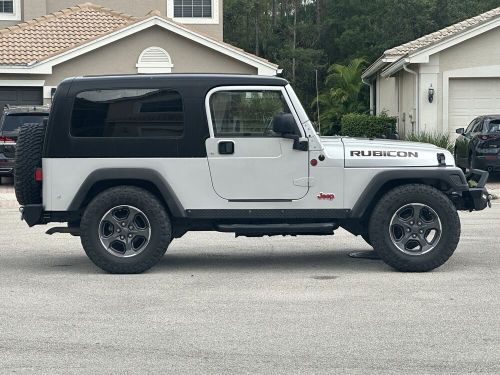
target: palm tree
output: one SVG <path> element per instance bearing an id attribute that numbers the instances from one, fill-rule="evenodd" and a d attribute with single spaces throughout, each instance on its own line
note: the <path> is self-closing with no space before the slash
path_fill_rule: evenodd
<path id="1" fill-rule="evenodd" d="M 367 108 L 361 97 L 363 85 L 361 77 L 365 60 L 361 58 L 355 58 L 348 65 L 334 64 L 330 66 L 325 82 L 325 89 L 313 103 L 314 107 L 319 101 L 320 111 L 319 119 L 326 129 L 329 129 L 324 133 L 331 134 L 339 130 L 340 120 L 343 115 L 349 113 L 360 113 L 365 112 Z"/>

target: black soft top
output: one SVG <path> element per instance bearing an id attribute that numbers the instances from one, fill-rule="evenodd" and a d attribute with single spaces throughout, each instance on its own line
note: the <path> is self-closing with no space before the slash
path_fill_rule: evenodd
<path id="1" fill-rule="evenodd" d="M 214 87 L 221 86 L 286 86 L 289 82 L 282 78 L 271 76 L 245 75 L 229 74 L 166 74 L 136 75 L 117 75 L 95 76 L 89 76 L 69 78 L 62 82 L 60 86 L 68 88 L 70 95 L 83 90 L 114 88 L 155 87 L 170 87 L 178 89 L 185 88 L 197 88 L 201 90 L 200 94 L 204 95 L 206 91 Z"/>

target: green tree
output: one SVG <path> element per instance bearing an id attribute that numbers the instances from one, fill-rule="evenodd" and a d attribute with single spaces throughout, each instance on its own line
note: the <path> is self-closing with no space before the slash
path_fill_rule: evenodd
<path id="1" fill-rule="evenodd" d="M 311 103 L 316 95 L 315 74 L 319 72 L 320 91 L 324 92 L 328 67 L 334 64 L 346 65 L 352 60 L 360 56 L 364 57 L 368 64 L 376 60 L 385 50 L 418 38 L 422 36 L 500 6 L 500 0 L 316 0 L 224 0 L 224 35 L 225 41 L 278 64 L 283 68 L 283 76 L 292 82 L 297 93 L 303 102 Z M 367 89 L 361 89 L 360 100 L 368 107 Z M 330 96 L 322 99 L 330 101 L 337 100 Z M 325 107 L 334 108 L 333 104 Z M 311 107 L 310 114 L 315 112 Z"/>
<path id="2" fill-rule="evenodd" d="M 348 65 L 334 64 L 330 66 L 325 82 L 325 88 L 318 97 L 318 99 L 313 101 L 313 107 L 316 107 L 318 101 L 320 111 L 319 120 L 322 126 L 322 133 L 331 135 L 339 132 L 340 128 L 340 121 L 343 115 L 349 113 L 362 113 L 367 111 L 367 107 L 362 94 L 364 87 L 361 79 L 361 75 L 366 62 L 361 58 L 354 58 Z"/>

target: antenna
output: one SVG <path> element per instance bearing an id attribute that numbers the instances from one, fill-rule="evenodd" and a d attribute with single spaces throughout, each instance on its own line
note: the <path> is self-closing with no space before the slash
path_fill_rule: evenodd
<path id="1" fill-rule="evenodd" d="M 320 115 L 319 96 L 318 76 L 318 71 L 316 68 L 315 73 L 316 91 L 316 99 L 317 113 L 318 127 L 319 135 L 321 135 L 321 128 Z"/>

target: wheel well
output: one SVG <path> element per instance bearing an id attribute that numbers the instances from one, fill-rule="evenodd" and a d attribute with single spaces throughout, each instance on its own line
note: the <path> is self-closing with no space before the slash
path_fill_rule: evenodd
<path id="1" fill-rule="evenodd" d="M 451 188 L 450 184 L 442 180 L 434 178 L 424 179 L 417 178 L 415 179 L 399 179 L 391 180 L 386 182 L 378 189 L 373 198 L 366 208 L 362 216 L 361 221 L 367 223 L 375 206 L 385 193 L 397 187 L 405 185 L 416 184 L 421 184 L 431 186 L 443 192 L 448 192 Z"/>
<path id="2" fill-rule="evenodd" d="M 170 210 L 167 203 L 165 199 L 156 185 L 150 181 L 138 179 L 115 179 L 111 180 L 105 180 L 99 181 L 93 184 L 86 194 L 81 204 L 80 210 L 88 205 L 93 198 L 103 191 L 113 187 L 120 186 L 133 186 L 141 188 L 148 191 L 157 197 L 170 214 L 171 214 Z"/>

